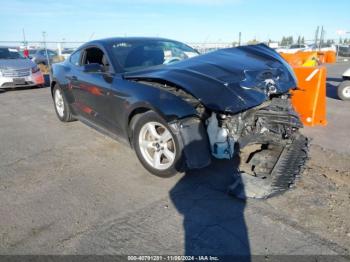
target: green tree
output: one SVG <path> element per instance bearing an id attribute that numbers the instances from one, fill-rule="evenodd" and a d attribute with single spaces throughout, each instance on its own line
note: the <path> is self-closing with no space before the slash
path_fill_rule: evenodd
<path id="1" fill-rule="evenodd" d="M 286 46 L 287 45 L 286 40 L 287 39 L 283 36 L 281 41 L 280 44 L 282 46 Z"/>
<path id="2" fill-rule="evenodd" d="M 289 45 L 292 45 L 294 43 L 293 36 L 290 36 L 289 39 Z"/>
<path id="3" fill-rule="evenodd" d="M 246 43 L 249 45 L 254 45 L 259 43 L 260 42 L 255 39 L 251 39 L 253 40 L 250 40 Z"/>
<path id="4" fill-rule="evenodd" d="M 294 43 L 293 36 L 289 36 L 287 37 L 283 36 L 281 41 L 280 44 L 281 46 L 285 46 L 292 45 Z M 302 40 L 299 40 L 300 36 L 298 39 L 299 42 L 300 41 Z"/>

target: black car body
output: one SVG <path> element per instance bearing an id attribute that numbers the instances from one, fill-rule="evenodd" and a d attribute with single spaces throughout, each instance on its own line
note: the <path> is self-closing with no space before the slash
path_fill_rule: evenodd
<path id="1" fill-rule="evenodd" d="M 290 102 L 289 90 L 296 87 L 296 80 L 290 67 L 276 52 L 264 45 L 258 45 L 224 49 L 200 55 L 193 49 L 179 42 L 160 38 L 112 38 L 89 42 L 76 50 L 67 61 L 53 65 L 52 95 L 55 99 L 55 87 L 61 90 L 69 117 L 60 117 L 61 121 L 76 118 L 115 138 L 121 138 L 134 147 L 142 164 L 152 173 L 163 176 L 172 173 L 168 170 L 158 170 L 146 164 L 137 147 L 140 140 L 134 136 L 143 130 L 140 122 L 146 125 L 145 115 L 155 123 L 157 118 L 166 129 L 170 130 L 175 142 L 176 158 L 182 164 L 171 166 L 176 170 L 200 168 L 210 165 L 211 155 L 217 158 L 232 158 L 245 148 L 258 145 L 260 149 L 253 149 L 248 155 L 242 166 L 255 176 L 269 177 L 271 186 L 276 192 L 289 186 L 300 169 L 306 156 L 305 150 L 306 140 L 297 132 L 302 125 Z M 285 161 L 293 159 L 292 168 L 287 169 L 281 158 Z M 156 140 L 152 145 L 156 155 L 158 144 Z M 167 60 L 169 49 L 174 54 Z M 163 161 L 165 154 L 159 157 Z M 178 48 L 174 51 L 171 46 Z"/>

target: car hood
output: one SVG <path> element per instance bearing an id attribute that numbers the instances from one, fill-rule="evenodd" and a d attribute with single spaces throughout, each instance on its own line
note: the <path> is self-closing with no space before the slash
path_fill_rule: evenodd
<path id="1" fill-rule="evenodd" d="M 0 70 L 3 69 L 3 70 L 16 69 L 21 69 L 30 68 L 35 66 L 35 63 L 28 59 L 0 59 Z"/>
<path id="2" fill-rule="evenodd" d="M 258 105 L 269 99 L 269 96 L 274 93 L 280 94 L 288 92 L 289 89 L 296 87 L 296 81 L 292 69 L 278 53 L 264 45 L 255 45 L 233 48 L 223 49 L 194 57 L 172 64 L 159 66 L 139 71 L 129 72 L 122 75 L 126 79 L 133 80 L 166 81 L 174 84 L 191 94 L 202 102 L 206 107 L 216 111 L 236 113 Z"/>

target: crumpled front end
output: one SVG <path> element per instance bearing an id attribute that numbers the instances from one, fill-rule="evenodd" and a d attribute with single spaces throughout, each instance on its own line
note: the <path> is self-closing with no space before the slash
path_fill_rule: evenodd
<path id="1" fill-rule="evenodd" d="M 257 197 L 267 197 L 273 194 L 284 191 L 290 187 L 300 172 L 307 157 L 307 139 L 300 134 L 298 129 L 302 127 L 299 117 L 291 105 L 289 91 L 297 86 L 294 74 L 289 65 L 274 51 L 263 45 L 224 49 L 198 56 L 172 64 L 124 74 L 125 79 L 138 82 L 160 88 L 177 96 L 192 105 L 197 112 L 197 116 L 188 116 L 200 119 L 197 126 L 196 121 L 184 128 L 178 129 L 184 145 L 188 168 L 201 168 L 210 162 L 210 154 L 219 159 L 231 159 L 240 156 L 240 170 L 246 174 L 264 182 L 265 191 Z M 198 147 L 199 144 L 206 147 Z"/>
<path id="2" fill-rule="evenodd" d="M 250 197 L 265 198 L 284 191 L 290 188 L 301 171 L 307 158 L 308 144 L 307 139 L 298 132 L 302 124 L 297 114 L 291 106 L 289 95 L 283 95 L 274 97 L 262 104 L 246 111 L 234 115 L 222 113 L 220 114 L 213 113 L 207 122 L 207 129 L 212 153 L 214 157 L 224 159 L 230 159 L 238 155 L 240 159 L 240 164 L 239 168 L 243 175 L 249 175 L 254 177 L 260 181 L 259 187 L 263 188 L 256 194 L 246 194 Z"/>
<path id="3" fill-rule="evenodd" d="M 264 45 L 257 45 L 253 46 L 244 46 L 237 48 L 231 48 L 219 50 L 167 65 L 163 65 L 138 71 L 130 72 L 123 74 L 124 79 L 140 81 L 165 82 L 171 86 L 175 86 L 190 94 L 197 99 L 207 108 L 214 111 L 237 113 L 259 105 L 270 98 L 270 94 L 283 94 L 296 87 L 296 80 L 292 70 L 280 55 L 271 49 Z"/>

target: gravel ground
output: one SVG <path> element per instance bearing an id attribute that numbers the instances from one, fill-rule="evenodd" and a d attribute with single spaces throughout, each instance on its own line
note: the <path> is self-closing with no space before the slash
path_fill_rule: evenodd
<path id="1" fill-rule="evenodd" d="M 343 63 L 329 66 L 329 78 L 327 90 L 328 118 L 328 127 L 305 128 L 304 133 L 312 139 L 310 154 L 311 158 L 304 173 L 294 189 L 282 195 L 264 201 L 254 200 L 242 201 L 227 195 L 227 188 L 234 180 L 233 162 L 227 161 L 215 161 L 209 168 L 178 175 L 168 179 L 162 179 L 151 176 L 142 168 L 131 149 L 100 134 L 79 122 L 61 123 L 56 119 L 48 88 L 0 92 L 0 254 L 208 254 L 242 254 L 246 255 L 287 254 L 313 255 L 318 254 L 334 255 L 338 254 L 349 255 L 350 239 L 349 205 L 350 179 L 350 139 L 348 135 L 350 127 L 350 103 L 335 98 L 335 87 L 339 83 L 341 74 L 350 64 Z"/>

